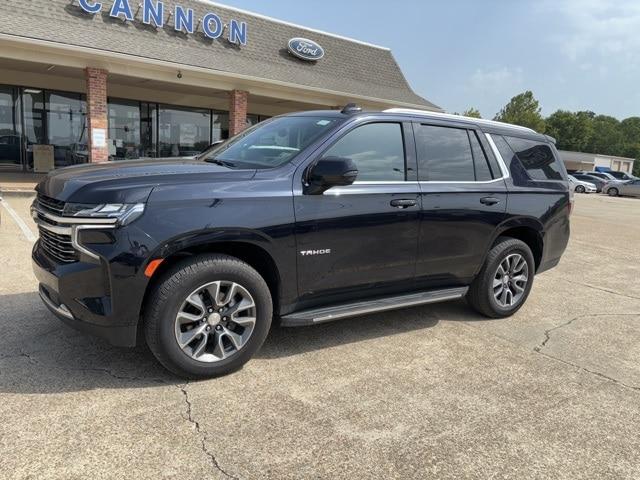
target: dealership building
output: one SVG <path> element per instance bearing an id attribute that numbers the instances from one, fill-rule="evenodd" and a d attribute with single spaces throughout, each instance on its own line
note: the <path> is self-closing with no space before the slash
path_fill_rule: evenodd
<path id="1" fill-rule="evenodd" d="M 198 153 L 217 140 L 224 139 L 265 118 L 292 111 L 316 109 L 336 109 L 352 101 L 368 109 L 403 107 L 437 111 L 442 109 L 413 92 L 389 49 L 202 0 L 1 0 L 0 13 L 0 171 L 44 172 L 53 168 L 87 162 L 98 162 L 147 157 L 189 156 Z"/>

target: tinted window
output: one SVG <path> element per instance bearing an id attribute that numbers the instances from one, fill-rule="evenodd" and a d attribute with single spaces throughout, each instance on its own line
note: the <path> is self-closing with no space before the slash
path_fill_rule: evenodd
<path id="1" fill-rule="evenodd" d="M 404 146 L 401 125 L 397 123 L 374 123 L 358 127 L 345 135 L 325 153 L 324 157 L 332 156 L 345 157 L 352 159 L 358 167 L 357 181 L 405 181 L 405 161 Z"/>
<path id="2" fill-rule="evenodd" d="M 514 137 L 504 137 L 513 150 L 531 178 L 537 180 L 563 180 L 560 168 L 556 160 L 550 147 L 546 144 L 540 142 Z"/>
<path id="3" fill-rule="evenodd" d="M 475 166 L 475 175 L 477 181 L 487 181 L 493 179 L 492 173 L 489 167 L 485 153 L 477 137 L 476 131 L 469 131 L 469 136 L 471 143 Z M 495 177 L 500 176 L 496 174 Z"/>
<path id="4" fill-rule="evenodd" d="M 207 153 L 201 158 L 207 161 L 219 160 L 232 168 L 250 168 L 261 169 L 277 167 L 288 162 L 317 139 L 331 131 L 335 126 L 343 121 L 343 119 L 306 116 L 284 116 L 262 122 Z"/>
<path id="5" fill-rule="evenodd" d="M 418 157 L 419 179 L 431 181 L 475 181 L 473 158 L 468 135 L 465 129 L 435 126 L 421 125 L 416 130 L 416 142 Z"/>

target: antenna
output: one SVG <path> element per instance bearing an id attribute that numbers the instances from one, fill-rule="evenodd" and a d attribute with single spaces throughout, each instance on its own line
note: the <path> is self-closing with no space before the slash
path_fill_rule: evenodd
<path id="1" fill-rule="evenodd" d="M 349 103 L 342 109 L 341 113 L 346 114 L 358 113 L 362 111 L 362 108 L 358 106 L 354 103 Z"/>

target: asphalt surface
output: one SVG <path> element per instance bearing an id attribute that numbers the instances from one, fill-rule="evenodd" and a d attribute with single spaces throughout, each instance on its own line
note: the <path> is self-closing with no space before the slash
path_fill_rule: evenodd
<path id="1" fill-rule="evenodd" d="M 238 373 L 219 379 L 186 384 L 165 372 L 145 349 L 118 349 L 67 328 L 47 312 L 39 300 L 30 264 L 31 241 L 2 205 L 0 213 L 0 478 L 23 478 L 163 478 L 198 479 L 221 478 L 640 478 L 640 200 L 579 195 L 572 221 L 572 239 L 559 267 L 536 278 L 528 303 L 511 319 L 485 320 L 461 302 L 409 309 L 307 328 L 274 330 L 259 354 Z M 35 234 L 27 212 L 30 199 L 10 196 L 4 198 Z"/>

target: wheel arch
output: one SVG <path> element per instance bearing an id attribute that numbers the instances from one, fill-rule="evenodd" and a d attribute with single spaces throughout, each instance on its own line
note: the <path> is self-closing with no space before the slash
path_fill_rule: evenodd
<path id="1" fill-rule="evenodd" d="M 140 319 L 144 317 L 144 309 L 148 298 L 156 285 L 170 269 L 183 259 L 199 255 L 215 253 L 228 255 L 238 258 L 252 267 L 263 277 L 269 288 L 272 297 L 274 314 L 279 311 L 280 299 L 282 295 L 282 279 L 281 274 L 273 255 L 265 244 L 265 240 L 263 236 L 246 232 L 242 235 L 227 230 L 226 234 L 214 239 L 208 238 L 193 239 L 189 241 L 184 238 L 167 243 L 155 254 L 151 254 L 144 268 L 154 259 L 162 258 L 162 261 L 147 283 L 140 308 Z M 138 321 L 138 338 L 142 338 L 140 335 L 143 322 Z"/>
<path id="2" fill-rule="evenodd" d="M 508 237 L 517 239 L 523 241 L 531 250 L 534 258 L 536 272 L 541 265 L 544 251 L 544 238 L 542 225 L 538 222 L 532 219 L 521 218 L 516 221 L 511 221 L 502 225 L 497 231 L 492 243 L 492 248 L 499 237 Z"/>

